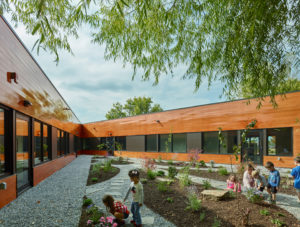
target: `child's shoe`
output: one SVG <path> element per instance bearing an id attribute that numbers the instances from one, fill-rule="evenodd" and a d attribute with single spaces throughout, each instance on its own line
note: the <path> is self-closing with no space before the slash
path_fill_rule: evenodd
<path id="1" fill-rule="evenodd" d="M 134 220 L 131 220 L 130 223 L 134 225 L 135 227 L 136 225 L 136 224 Z"/>

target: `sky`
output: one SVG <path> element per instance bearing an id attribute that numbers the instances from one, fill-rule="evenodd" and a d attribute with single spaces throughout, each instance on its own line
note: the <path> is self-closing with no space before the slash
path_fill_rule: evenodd
<path id="1" fill-rule="evenodd" d="M 215 81 L 208 91 L 207 81 L 204 81 L 197 92 L 194 92 L 194 87 L 195 81 L 192 79 L 182 80 L 181 78 L 184 73 L 184 67 L 178 67 L 174 72 L 174 78 L 169 75 L 162 75 L 158 86 L 152 86 L 153 80 L 145 81 L 141 81 L 141 77 L 137 76 L 132 82 L 132 76 L 133 70 L 130 65 L 123 66 L 122 62 L 106 61 L 104 57 L 105 46 L 90 43 L 89 30 L 85 28 L 80 30 L 79 39 L 69 39 L 74 55 L 72 55 L 66 51 L 59 51 L 60 59 L 58 66 L 54 61 L 55 55 L 41 51 L 38 56 L 35 50 L 31 51 L 34 43 L 38 37 L 27 34 L 23 25 L 19 24 L 17 28 L 13 27 L 13 23 L 10 23 L 15 31 L 54 85 L 79 119 L 83 123 L 105 120 L 105 115 L 111 108 L 114 103 L 119 102 L 124 105 L 127 99 L 140 96 L 151 97 L 153 102 L 160 104 L 163 109 L 167 110 L 199 105 L 218 102 L 225 101 L 225 98 L 220 98 L 223 86 L 221 82 Z"/>

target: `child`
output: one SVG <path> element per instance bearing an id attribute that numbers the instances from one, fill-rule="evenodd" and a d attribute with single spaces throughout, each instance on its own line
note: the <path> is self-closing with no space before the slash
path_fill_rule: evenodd
<path id="1" fill-rule="evenodd" d="M 294 180 L 294 186 L 296 190 L 298 197 L 298 201 L 300 204 L 300 156 L 299 156 L 294 159 L 295 161 L 295 163 L 296 167 L 292 169 L 291 175 L 293 176 Z"/>
<path id="2" fill-rule="evenodd" d="M 254 169 L 254 167 L 250 164 L 248 164 L 247 169 L 244 173 L 243 178 L 243 184 L 246 190 L 249 189 L 250 189 L 254 187 L 254 180 L 252 176 L 252 172 Z"/>
<path id="3" fill-rule="evenodd" d="M 129 212 L 126 206 L 119 201 L 114 201 L 114 198 L 110 195 L 105 195 L 102 200 L 107 210 L 108 211 L 115 216 L 115 218 L 114 222 L 115 222 L 120 226 L 125 224 L 125 222 L 126 221 L 122 220 L 128 218 L 129 214 Z"/>
<path id="4" fill-rule="evenodd" d="M 227 189 L 229 190 L 233 190 L 235 192 L 241 192 L 241 186 L 237 181 L 237 179 L 235 175 L 233 174 L 231 174 L 227 180 Z"/>
<path id="5" fill-rule="evenodd" d="M 142 225 L 141 217 L 140 212 L 140 208 L 143 204 L 143 187 L 141 183 L 139 181 L 139 171 L 137 170 L 130 170 L 128 174 L 130 178 L 131 182 L 130 186 L 126 195 L 124 199 L 124 203 L 125 202 L 128 196 L 130 191 L 132 192 L 132 197 L 133 199 L 131 205 L 131 211 L 133 215 L 133 220 L 130 222 L 135 225 L 133 226 L 141 227 Z"/>
<path id="6" fill-rule="evenodd" d="M 279 186 L 280 182 L 280 175 L 279 171 L 278 171 L 274 168 L 274 164 L 271 162 L 267 162 L 265 167 L 270 171 L 270 173 L 268 179 L 267 190 L 270 196 L 270 201 L 272 204 L 276 204 L 276 194 L 278 191 Z"/>
<path id="7" fill-rule="evenodd" d="M 262 175 L 260 175 L 259 170 L 256 170 L 252 172 L 252 177 L 254 178 L 255 182 L 255 188 L 260 191 L 263 192 L 266 186 L 267 186 L 267 182 L 265 177 Z"/>

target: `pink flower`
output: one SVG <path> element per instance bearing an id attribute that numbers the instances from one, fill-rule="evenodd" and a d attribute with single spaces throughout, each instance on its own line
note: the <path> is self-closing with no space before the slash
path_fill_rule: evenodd
<path id="1" fill-rule="evenodd" d="M 119 224 L 115 223 L 111 226 L 113 227 L 117 227 L 118 225 Z"/>
<path id="2" fill-rule="evenodd" d="M 103 217 L 101 217 L 100 220 L 100 222 L 105 222 L 105 218 Z"/>
<path id="3" fill-rule="evenodd" d="M 87 223 L 87 225 L 91 225 L 92 224 L 92 220 L 88 220 Z"/>

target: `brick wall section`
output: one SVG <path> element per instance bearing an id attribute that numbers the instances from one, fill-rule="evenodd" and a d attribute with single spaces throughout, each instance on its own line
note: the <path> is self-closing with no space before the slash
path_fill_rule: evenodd
<path id="1" fill-rule="evenodd" d="M 91 150 L 80 150 L 82 151 L 78 151 L 77 154 L 80 155 L 104 155 L 104 156 L 108 155 L 107 151 Z"/>
<path id="2" fill-rule="evenodd" d="M 16 191 L 16 175 L 13 175 L 9 176 L 0 180 L 0 183 L 5 182 L 7 185 L 7 189 L 5 190 L 0 190 L 0 208 L 4 207 L 5 205 L 9 203 L 15 199 L 16 199 L 17 192 Z"/>

